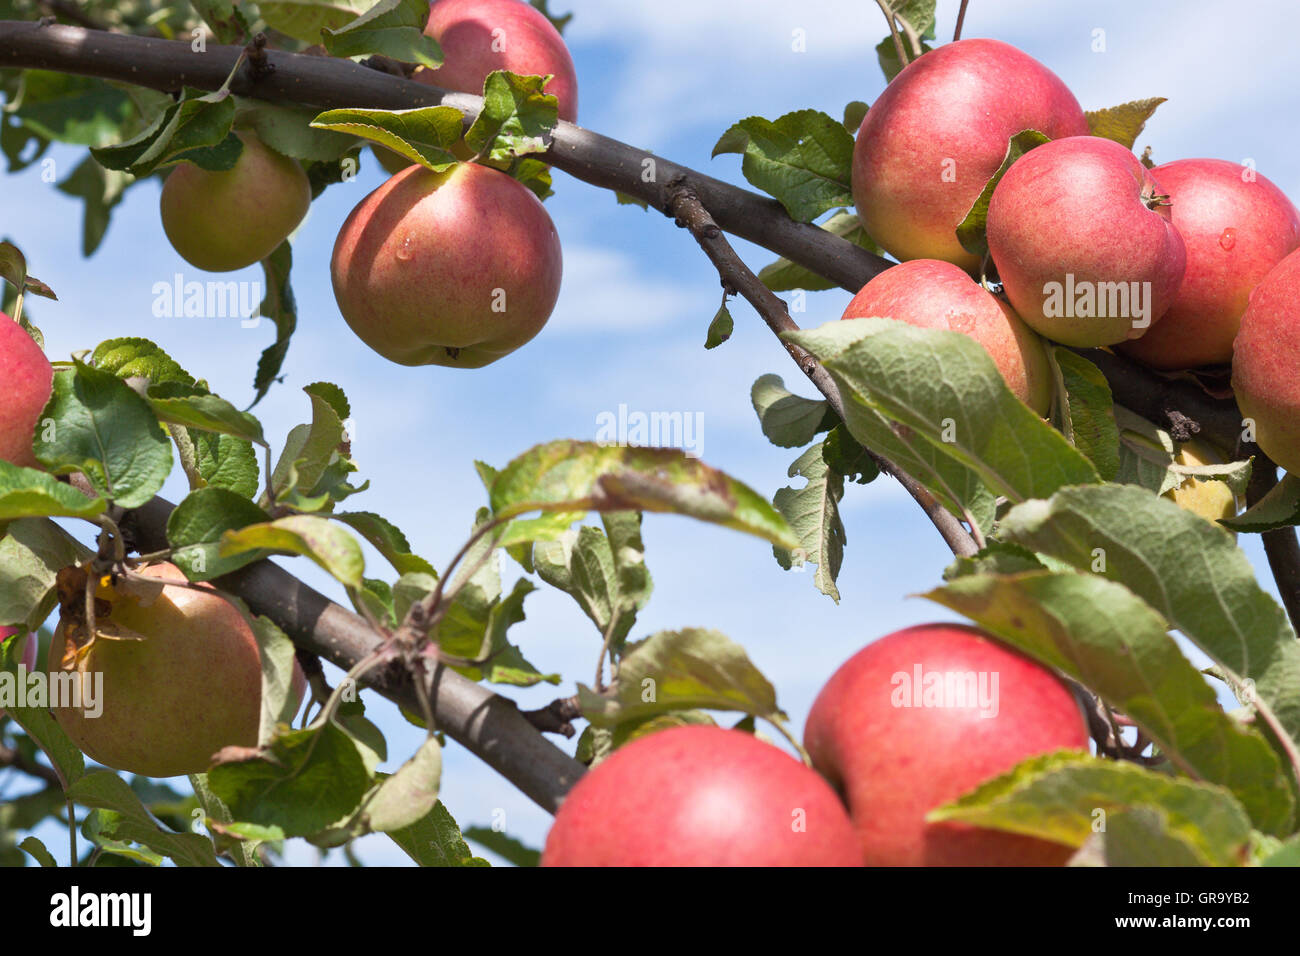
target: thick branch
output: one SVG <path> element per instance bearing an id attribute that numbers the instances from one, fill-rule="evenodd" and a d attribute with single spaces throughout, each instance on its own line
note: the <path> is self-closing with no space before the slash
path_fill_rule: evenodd
<path id="1" fill-rule="evenodd" d="M 670 161 L 568 123 L 558 123 L 546 161 L 587 183 L 633 196 L 662 211 L 668 209 L 667 182 L 686 174 L 723 229 L 775 252 L 855 292 L 891 263 L 814 225 L 792 221 L 778 202 L 694 171 Z M 110 79 L 171 92 L 189 86 L 212 91 L 223 86 L 243 47 L 209 44 L 204 52 L 193 52 L 188 42 L 107 33 L 62 25 L 41 26 L 34 22 L 0 21 L 0 66 L 37 68 Z M 481 97 L 443 91 L 339 58 L 266 51 L 271 72 L 255 80 L 243 68 L 230 87 L 237 94 L 322 108 L 362 107 L 398 109 L 445 104 L 461 110 L 470 121 L 481 108 Z"/>
<path id="2" fill-rule="evenodd" d="M 545 739 L 512 702 L 442 666 L 430 678 L 429 691 L 438 727 L 513 783 L 542 808 L 553 813 L 585 768 Z M 292 638 L 296 644 L 347 670 L 379 646 L 380 638 L 362 618 L 335 604 L 270 561 L 259 561 L 213 582 L 218 587 L 242 598 L 254 613 L 268 617 Z M 154 498 L 149 504 L 129 514 L 126 520 L 137 546 L 147 550 L 166 549 L 165 524 L 173 506 L 162 498 Z M 414 714 L 422 709 L 408 671 L 396 664 L 369 672 L 362 682 Z"/>
<path id="3" fill-rule="evenodd" d="M 669 184 L 670 211 L 680 225 L 689 230 L 720 274 L 725 288 L 740 294 L 755 308 L 778 338 L 785 332 L 796 331 L 800 328 L 788 314 L 784 302 L 762 283 L 738 256 L 687 180 L 683 177 Z M 897 479 L 918 503 L 954 553 L 959 556 L 973 555 L 979 550 L 973 538 L 953 515 L 945 508 L 916 480 L 889 460 L 868 449 L 868 453 L 879 469 Z M 825 397 L 829 405 L 842 420 L 846 420 L 842 398 L 829 373 L 811 354 L 783 337 L 782 344 L 801 370 Z"/>
<path id="4" fill-rule="evenodd" d="M 1261 535 L 1263 547 L 1281 597 L 1294 629 L 1300 634 L 1300 545 L 1295 527 L 1285 527 L 1266 532 Z M 1278 480 L 1276 466 L 1264 455 L 1257 453 L 1250 483 L 1247 490 L 1247 504 L 1252 507 L 1275 486 Z"/>

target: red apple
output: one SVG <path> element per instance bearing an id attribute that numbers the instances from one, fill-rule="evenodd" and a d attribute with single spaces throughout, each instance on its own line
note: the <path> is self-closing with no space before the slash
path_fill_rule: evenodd
<path id="1" fill-rule="evenodd" d="M 434 0 L 424 33 L 438 41 L 444 53 L 444 64 L 436 70 L 420 69 L 415 74 L 414 79 L 448 90 L 481 94 L 486 77 L 493 71 L 504 70 L 523 75 L 553 76 L 543 90 L 558 97 L 558 118 L 576 123 L 578 98 L 576 71 L 572 59 L 560 34 L 542 13 L 522 0 Z"/>
<path id="2" fill-rule="evenodd" d="M 141 636 L 143 640 L 97 638 L 74 665 L 63 667 L 68 628 L 61 622 L 51 642 L 47 664 L 50 673 L 80 673 L 84 684 L 102 678 L 102 693 L 96 701 L 83 700 L 77 703 L 96 705 L 51 707 L 55 718 L 75 744 L 96 761 L 112 768 L 155 777 L 162 777 L 207 771 L 212 754 L 229 745 L 249 747 L 257 744 L 261 704 L 261 659 L 257 639 L 239 612 L 208 585 L 194 587 L 166 586 L 152 601 L 104 587 L 97 595 L 112 606 L 106 619 Z M 141 573 L 176 586 L 186 581 L 183 573 L 171 563 L 147 567 Z M 305 683 L 295 660 L 292 692 L 299 700 Z"/>
<path id="3" fill-rule="evenodd" d="M 924 815 L 1032 756 L 1064 748 L 1086 750 L 1089 738 L 1081 712 L 1070 691 L 1053 674 L 970 627 L 934 623 L 905 629 L 880 638 L 852 657 L 831 678 L 814 702 L 805 730 L 805 744 L 816 767 L 845 793 L 868 865 L 1057 865 L 1072 854 L 1069 847 L 1016 834 L 952 823 L 926 824 Z M 965 687 L 965 697 L 941 693 L 930 681 Z"/>
<path id="4" fill-rule="evenodd" d="M 1077 101 L 1062 81 L 1043 64 L 1008 44 L 993 39 L 967 39 L 939 47 L 910 63 L 888 86 L 863 119 L 855 146 L 852 171 L 852 194 L 863 226 L 879 245 L 899 259 L 933 258 L 950 261 L 973 273 L 980 260 L 963 249 L 954 232 L 1004 159 L 1011 136 L 1031 128 L 1053 138 L 1087 134 L 1089 125 Z"/>
<path id="5" fill-rule="evenodd" d="M 1232 361 L 1232 346 L 1251 291 L 1277 263 L 1300 244 L 1300 212 L 1277 186 L 1256 172 L 1235 163 L 1213 159 L 1187 159 L 1156 166 L 1152 173 L 1170 197 L 1171 218 L 1186 244 L 1187 262 L 1183 284 L 1166 315 L 1141 338 L 1124 344 L 1121 350 L 1136 360 L 1158 369 L 1179 369 Z"/>
<path id="6" fill-rule="evenodd" d="M 4 313 L 0 313 L 0 381 L 3 385 L 4 398 L 0 405 L 0 459 L 19 466 L 35 468 L 41 467 L 33 454 L 33 438 L 41 414 L 51 394 L 53 370 L 50 363 L 40 348 L 27 332 Z"/>
<path id="7" fill-rule="evenodd" d="M 1287 256 L 1267 274 L 1251 294 L 1235 341 L 1232 365 L 1232 383 L 1238 405 L 1244 418 L 1254 420 L 1256 443 L 1275 462 L 1293 474 L 1300 475 L 1300 378 L 1297 374 L 1300 356 L 1300 249 Z"/>
<path id="8" fill-rule="evenodd" d="M 1028 152 L 1010 167 L 992 194 L 987 219 L 987 244 L 1011 305 L 1028 325 L 1048 338 L 1067 345 L 1083 347 L 1110 345 L 1143 335 L 1166 312 L 1178 292 L 1187 262 L 1184 243 L 1162 198 L 1166 191 L 1130 150 L 1111 140 L 1088 135 L 1051 141 Z"/>
<path id="9" fill-rule="evenodd" d="M 1041 415 L 1049 413 L 1052 394 L 1051 374 L 1042 341 L 1002 300 L 993 295 L 957 266 L 940 260 L 917 259 L 889 268 L 869 281 L 849 304 L 841 318 L 890 317 L 921 328 L 943 329 L 966 333 L 986 349 L 1014 394 Z"/>
<path id="10" fill-rule="evenodd" d="M 399 364 L 477 368 L 496 361 L 533 338 L 547 322 L 558 297 L 562 270 L 560 241 L 546 209 L 528 189 L 505 173 L 477 164 L 458 164 L 439 174 L 415 165 L 389 179 L 355 207 L 338 234 L 331 264 L 334 292 L 341 312 L 353 331 L 376 352 Z"/>
<path id="11" fill-rule="evenodd" d="M 861 866 L 854 830 L 843 807 L 831 788 L 813 771 L 776 748 L 743 732 L 704 726 L 688 726 L 659 731 L 625 744 L 582 778 L 564 800 L 548 836 L 542 858 L 542 866 Z"/>

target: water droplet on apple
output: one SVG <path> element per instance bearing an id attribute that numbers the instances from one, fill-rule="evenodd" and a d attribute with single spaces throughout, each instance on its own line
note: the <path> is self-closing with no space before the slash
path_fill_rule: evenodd
<path id="1" fill-rule="evenodd" d="M 412 257 L 412 238 L 409 234 L 402 241 L 396 252 L 397 259 L 401 261 L 409 261 Z"/>
<path id="2" fill-rule="evenodd" d="M 1235 228 L 1229 227 L 1223 230 L 1219 238 L 1219 244 L 1225 250 L 1231 250 L 1235 245 Z"/>

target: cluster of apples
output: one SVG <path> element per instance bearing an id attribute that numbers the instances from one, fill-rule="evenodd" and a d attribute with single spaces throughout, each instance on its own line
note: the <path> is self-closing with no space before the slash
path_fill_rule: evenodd
<path id="1" fill-rule="evenodd" d="M 548 321 L 559 294 L 562 265 L 559 237 L 541 202 L 515 178 L 483 164 L 463 163 L 436 173 L 381 148 L 375 152 L 393 176 L 356 206 L 338 234 L 331 261 L 332 284 L 341 313 L 358 337 L 380 355 L 398 364 L 477 368 L 498 360 L 533 338 Z M 245 148 L 229 171 L 209 171 L 184 162 L 169 174 L 160 196 L 163 227 L 175 250 L 192 265 L 208 271 L 233 271 L 263 260 L 300 225 L 312 201 L 309 180 L 299 163 L 268 148 L 249 129 L 236 131 Z M 496 70 L 552 77 L 545 89 L 557 97 L 559 118 L 576 121 L 577 87 L 574 64 L 557 30 L 543 14 L 522 0 L 434 0 L 425 30 L 444 50 L 445 62 L 438 70 L 418 69 L 414 79 L 451 90 L 480 93 L 487 75 Z"/>
<path id="2" fill-rule="evenodd" d="M 954 823 L 926 823 L 925 814 L 1031 756 L 1063 749 L 1087 750 L 1087 727 L 1073 694 L 1053 674 L 970 627 L 934 623 L 897 631 L 872 643 L 848 660 L 819 692 L 804 730 L 813 769 L 743 731 L 703 726 L 677 727 L 632 740 L 593 768 L 565 798 L 547 838 L 542 863 L 549 866 L 792 866 L 1061 865 L 1073 851 L 1062 844 Z M 962 693 L 945 694 L 942 689 L 961 686 Z"/>
<path id="3" fill-rule="evenodd" d="M 1012 46 L 992 39 L 967 39 L 940 47 L 912 62 L 893 80 L 864 118 L 855 145 L 851 188 L 862 224 L 877 244 L 902 262 L 864 285 L 843 317 L 888 316 L 920 326 L 948 328 L 970 334 L 986 348 L 1013 392 L 1039 414 L 1048 414 L 1051 390 L 1041 337 L 1074 347 L 1111 347 L 1150 367 L 1164 371 L 1232 363 L 1232 384 L 1244 418 L 1253 419 L 1258 445 L 1289 471 L 1300 471 L 1300 327 L 1293 306 L 1300 294 L 1300 213 L 1280 189 L 1252 167 L 1214 159 L 1181 159 L 1149 169 L 1123 144 L 1089 134 L 1088 121 L 1072 93 L 1047 67 Z M 958 239 L 957 228 L 1003 162 L 1010 138 L 1027 129 L 1051 138 L 1012 163 L 991 194 L 986 221 L 987 247 L 1006 296 L 1000 299 L 970 277 L 982 264 Z"/>

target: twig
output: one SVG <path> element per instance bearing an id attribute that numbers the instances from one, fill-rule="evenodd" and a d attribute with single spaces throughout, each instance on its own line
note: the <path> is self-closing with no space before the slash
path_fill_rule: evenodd
<path id="1" fill-rule="evenodd" d="M 554 700 L 545 707 L 535 710 L 521 711 L 522 716 L 542 733 L 558 733 L 570 739 L 577 733 L 571 721 L 583 716 L 576 696 Z"/>
<path id="2" fill-rule="evenodd" d="M 963 26 L 969 0 L 961 0 L 961 2 L 957 18 L 953 38 L 953 42 L 957 42 L 961 37 Z"/>
<path id="3" fill-rule="evenodd" d="M 690 184 L 682 177 L 670 184 L 670 210 L 680 225 L 689 230 L 720 274 L 725 285 L 733 289 L 750 303 L 776 335 L 800 329 L 786 311 L 785 303 L 761 282 L 739 257 Z M 897 479 L 918 503 L 954 553 L 959 556 L 971 556 L 979 551 L 974 538 L 950 512 L 945 508 L 918 482 L 891 462 L 868 449 L 868 453 L 879 469 Z M 822 394 L 841 420 L 846 420 L 843 401 L 829 372 L 808 352 L 789 340 L 782 338 L 781 342 L 792 359 Z"/>
<path id="4" fill-rule="evenodd" d="M 54 769 L 29 759 L 16 749 L 0 744 L 0 768 L 9 767 L 40 779 L 52 787 L 62 790 L 63 785 L 59 775 Z"/>
<path id="5" fill-rule="evenodd" d="M 910 62 L 902 42 L 895 19 L 895 15 L 890 4 L 889 0 L 876 0 L 879 6 L 884 14 L 889 25 L 891 36 L 902 68 Z"/>
<path id="6" fill-rule="evenodd" d="M 83 27 L 106 31 L 110 29 L 108 25 L 85 13 L 78 8 L 78 4 L 69 0 L 39 0 L 38 5 L 55 15 L 71 21 Z"/>

